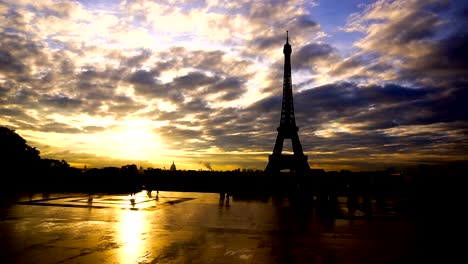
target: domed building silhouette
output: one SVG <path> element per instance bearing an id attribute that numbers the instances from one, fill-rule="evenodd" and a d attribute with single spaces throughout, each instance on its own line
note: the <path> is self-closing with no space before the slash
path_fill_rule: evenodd
<path id="1" fill-rule="evenodd" d="M 170 171 L 175 171 L 176 169 L 176 167 L 174 161 L 173 161 L 172 165 L 170 167 Z"/>

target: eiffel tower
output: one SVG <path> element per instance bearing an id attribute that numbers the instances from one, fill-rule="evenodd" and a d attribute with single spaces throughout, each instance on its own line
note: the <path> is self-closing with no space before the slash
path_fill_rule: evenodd
<path id="1" fill-rule="evenodd" d="M 283 49 L 283 53 L 285 57 L 284 67 L 283 93 L 280 125 L 277 129 L 278 133 L 272 155 L 269 155 L 269 161 L 267 166 L 265 172 L 269 174 L 274 174 L 278 173 L 282 170 L 286 169 L 299 174 L 308 173 L 310 170 L 307 160 L 307 156 L 304 155 L 301 144 L 299 140 L 298 132 L 299 128 L 296 126 L 293 101 L 291 71 L 291 58 L 292 49 L 288 39 L 288 32 L 287 30 L 286 43 Z M 282 154 L 284 139 L 291 139 L 292 146 L 294 154 Z"/>

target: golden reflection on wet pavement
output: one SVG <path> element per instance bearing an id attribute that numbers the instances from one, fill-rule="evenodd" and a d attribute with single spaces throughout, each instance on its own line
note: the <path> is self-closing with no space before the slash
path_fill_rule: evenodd
<path id="1" fill-rule="evenodd" d="M 145 255 L 145 248 L 145 243 L 150 242 L 145 239 L 142 239 L 149 230 L 149 223 L 141 212 L 123 210 L 119 212 L 118 229 L 118 239 L 123 246 L 119 252 L 119 263 L 131 263 L 139 257 Z"/>
<path id="2" fill-rule="evenodd" d="M 416 222 L 410 219 L 401 218 L 393 219 L 380 216 L 373 220 L 360 217 L 346 217 L 345 203 L 341 203 L 335 208 L 325 210 L 315 206 L 309 208 L 293 206 L 287 198 L 257 200 L 238 197 L 221 198 L 219 194 L 203 193 L 162 192 L 157 195 L 141 192 L 132 197 L 125 194 L 119 195 L 54 194 L 18 197 L 17 202 L 0 206 L 0 254 L 3 263 L 204 263 L 407 263 L 416 259 L 415 238 Z"/>

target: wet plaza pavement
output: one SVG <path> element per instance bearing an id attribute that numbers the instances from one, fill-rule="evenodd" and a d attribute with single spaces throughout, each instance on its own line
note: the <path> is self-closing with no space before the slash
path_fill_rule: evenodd
<path id="1" fill-rule="evenodd" d="M 355 217 L 349 216 L 345 203 L 339 203 L 339 209 L 325 212 L 314 206 L 309 208 L 293 205 L 287 198 L 245 199 L 230 197 L 221 202 L 219 193 L 161 192 L 157 195 L 154 191 L 149 195 L 145 192 L 137 193 L 133 201 L 129 195 L 96 195 L 58 193 L 26 195 L 0 207 L 1 263 L 238 263 L 414 263 L 417 258 L 416 245 L 416 222 L 409 217 L 394 215 L 376 215 L 370 218 L 362 217 L 358 211 L 354 212 Z"/>

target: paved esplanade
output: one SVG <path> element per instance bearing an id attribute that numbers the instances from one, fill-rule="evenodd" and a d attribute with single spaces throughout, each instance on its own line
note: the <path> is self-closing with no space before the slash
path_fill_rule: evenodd
<path id="1" fill-rule="evenodd" d="M 86 194 L 58 194 L 25 196 L 7 204 L 3 203 L 0 211 L 1 263 L 217 263 L 396 263 L 409 262 L 416 257 L 413 245 L 415 223 L 411 220 L 401 220 L 375 219 L 370 221 L 358 217 L 353 219 L 336 219 L 333 214 L 319 213 L 316 207 L 308 209 L 291 205 L 288 199 L 240 200 L 235 197 L 226 198 L 222 202 L 219 194 L 170 192 L 151 193 L 142 192 L 137 194 L 133 205 L 128 195 L 94 195 L 91 200 Z"/>

